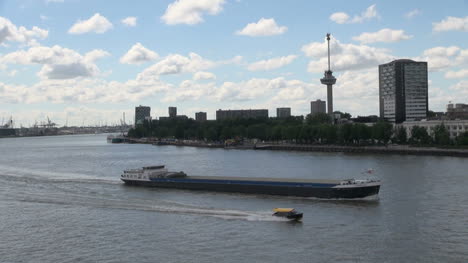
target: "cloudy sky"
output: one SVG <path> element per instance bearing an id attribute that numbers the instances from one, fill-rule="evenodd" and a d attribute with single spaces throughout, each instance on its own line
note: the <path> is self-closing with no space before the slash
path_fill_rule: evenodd
<path id="1" fill-rule="evenodd" d="M 468 1 L 318 1 L 302 0 L 282 1 L 260 0 L 162 0 L 156 1 L 2 0 L 0 4 L 0 121 L 13 117 L 16 127 L 32 125 L 49 117 L 60 125 L 117 124 L 125 111 L 127 121 L 132 122 L 135 105 L 152 106 L 152 117 L 167 116 L 167 106 L 178 106 L 178 113 L 193 117 L 196 111 L 207 111 L 209 119 L 214 119 L 216 109 L 268 108 L 271 116 L 276 116 L 275 107 L 291 107 L 293 115 L 309 114 L 311 100 L 326 99 L 326 89 L 319 81 L 326 67 L 326 32 L 332 33 L 332 69 L 337 80 L 334 90 L 334 109 L 357 115 L 378 114 L 378 65 L 400 58 L 407 58 L 429 62 L 429 109 L 442 112 L 448 102 L 468 103 Z"/>

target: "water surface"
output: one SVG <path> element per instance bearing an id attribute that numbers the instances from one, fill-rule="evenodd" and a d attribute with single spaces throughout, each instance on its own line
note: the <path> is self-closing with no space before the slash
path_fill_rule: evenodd
<path id="1" fill-rule="evenodd" d="M 468 182 L 468 163 L 466 158 L 446 157 L 325 153 L 232 150 L 129 144 L 107 144 L 104 134 L 0 139 L 0 234 L 0 262 L 270 262 L 468 262 L 468 195 L 466 189 Z M 376 170 L 374 176 L 383 181 L 379 200 L 342 201 L 336 200 L 329 201 L 299 198 L 196 192 L 179 190 L 126 187 L 118 179 L 124 169 L 165 163 L 170 169 L 184 171 L 190 175 L 309 178 L 328 178 L 339 179 L 369 176 L 362 173 L 369 168 Z M 304 212 L 303 223 L 292 223 L 270 216 L 273 207 L 293 207 Z"/>

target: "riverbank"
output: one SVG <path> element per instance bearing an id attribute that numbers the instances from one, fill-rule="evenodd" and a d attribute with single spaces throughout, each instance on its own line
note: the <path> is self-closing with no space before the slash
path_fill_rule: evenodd
<path id="1" fill-rule="evenodd" d="M 328 152 L 357 153 L 386 154 L 413 155 L 422 155 L 443 156 L 464 157 L 468 157 L 468 149 L 447 149 L 431 147 L 413 147 L 405 145 L 375 146 L 350 146 L 328 145 L 308 145 L 286 144 L 261 144 L 256 146 L 256 150 L 269 150 L 292 151 Z"/>
<path id="2" fill-rule="evenodd" d="M 135 138 L 130 138 L 129 143 L 151 144 L 157 146 L 164 146 L 168 145 L 177 146 L 198 147 L 207 148 L 241 149 L 267 150 L 282 151 L 297 151 L 320 152 L 331 152 L 354 153 L 383 154 L 416 155 L 446 156 L 461 157 L 468 157 L 468 149 L 456 149 L 429 147 L 415 147 L 407 145 L 370 146 L 352 146 L 330 145 L 289 144 L 283 143 L 278 144 L 274 143 L 252 143 L 237 145 L 226 145 L 222 143 L 206 143 L 201 141 L 189 140 L 160 141 L 150 138 L 137 139 Z"/>

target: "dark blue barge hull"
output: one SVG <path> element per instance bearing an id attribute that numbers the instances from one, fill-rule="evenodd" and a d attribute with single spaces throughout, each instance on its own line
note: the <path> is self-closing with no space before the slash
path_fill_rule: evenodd
<path id="1" fill-rule="evenodd" d="M 126 185 L 132 185 L 165 188 L 170 188 L 191 190 L 208 191 L 238 193 L 272 195 L 289 196 L 306 197 L 310 197 L 326 199 L 349 199 L 362 198 L 379 194 L 380 185 L 362 186 L 358 186 L 346 188 L 333 188 L 336 184 L 305 183 L 291 182 L 276 182 L 254 181 L 239 181 L 227 180 L 223 181 L 217 180 L 203 180 L 184 178 L 160 178 L 147 181 L 130 180 L 122 178 Z"/>

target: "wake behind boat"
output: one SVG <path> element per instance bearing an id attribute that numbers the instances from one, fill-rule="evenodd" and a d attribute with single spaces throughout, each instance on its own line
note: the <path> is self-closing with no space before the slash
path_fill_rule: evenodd
<path id="1" fill-rule="evenodd" d="M 138 169 L 125 170 L 120 179 L 126 184 L 131 185 L 193 190 L 255 194 L 277 195 L 286 196 L 309 197 L 329 199 L 349 199 L 362 198 L 377 195 L 381 185 L 380 181 L 367 179 L 359 180 L 355 179 L 339 180 L 311 179 L 261 178 L 251 177 L 230 177 L 208 176 L 188 176 L 183 172 L 170 172 L 163 165 L 145 167 Z"/>

